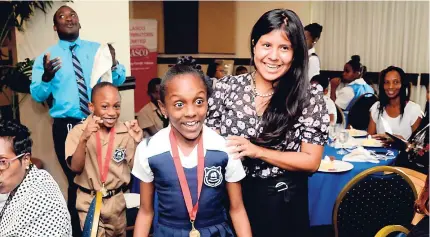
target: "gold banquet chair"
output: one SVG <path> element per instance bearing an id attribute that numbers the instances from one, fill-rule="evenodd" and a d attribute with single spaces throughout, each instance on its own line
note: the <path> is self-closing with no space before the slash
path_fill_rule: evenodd
<path id="1" fill-rule="evenodd" d="M 417 197 L 417 192 L 412 181 L 404 172 L 397 168 L 388 166 L 380 166 L 368 169 L 355 176 L 352 180 L 347 183 L 337 198 L 333 210 L 333 220 L 335 237 L 354 237 L 373 236 L 384 227 L 390 225 L 396 225 L 409 226 L 415 213 L 414 207 L 414 203 Z"/>
<path id="2" fill-rule="evenodd" d="M 405 235 L 409 234 L 409 230 L 406 228 L 400 225 L 390 225 L 383 228 L 376 233 L 375 237 L 386 237 L 393 233 L 404 233 Z"/>

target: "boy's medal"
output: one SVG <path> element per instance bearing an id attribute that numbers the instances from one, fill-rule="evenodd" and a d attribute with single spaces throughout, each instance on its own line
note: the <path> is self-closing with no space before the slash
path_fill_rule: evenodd
<path id="1" fill-rule="evenodd" d="M 105 185 L 103 182 L 102 187 L 100 190 L 101 194 L 102 192 L 102 197 L 106 197 L 108 194 L 108 192 L 106 188 L 105 189 Z"/>
<path id="2" fill-rule="evenodd" d="M 112 127 L 109 133 L 109 139 L 106 156 L 104 160 L 104 164 L 102 161 L 102 147 L 101 143 L 100 132 L 96 132 L 96 141 L 97 155 L 98 167 L 99 169 L 102 186 L 102 187 L 99 191 L 101 192 L 103 197 L 107 197 L 108 195 L 108 191 L 105 187 L 105 184 L 107 176 L 109 169 L 109 165 L 112 158 L 112 156 L 115 134 L 115 129 L 116 128 Z"/>
<path id="3" fill-rule="evenodd" d="M 192 228 L 189 234 L 189 237 L 200 237 L 200 232 L 195 228 L 194 224 L 196 216 L 198 209 L 198 204 L 203 182 L 204 164 L 204 159 L 203 142 L 202 135 L 199 139 L 197 151 L 198 156 L 197 169 L 197 200 L 194 206 L 192 204 L 192 198 L 188 184 L 183 167 L 180 160 L 178 148 L 175 136 L 172 129 L 171 129 L 169 137 L 170 138 L 171 150 L 175 167 L 178 177 L 187 210 L 188 211 Z"/>

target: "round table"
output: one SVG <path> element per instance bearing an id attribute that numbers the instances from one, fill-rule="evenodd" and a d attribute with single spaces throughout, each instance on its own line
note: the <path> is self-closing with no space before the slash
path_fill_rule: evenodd
<path id="1" fill-rule="evenodd" d="M 336 199 L 339 194 L 346 184 L 355 176 L 363 171 L 376 166 L 391 165 L 393 164 L 395 159 L 391 159 L 387 160 L 380 160 L 380 163 L 360 162 L 350 162 L 355 166 L 352 170 L 340 173 L 315 172 L 309 179 L 308 188 L 308 192 L 310 223 L 311 226 L 328 225 L 332 225 L 332 214 Z M 327 145 L 325 145 L 323 157 L 327 156 L 334 156 L 337 160 L 341 160 L 343 156 L 335 153 L 339 150 Z M 368 150 L 381 151 L 387 151 L 387 148 L 372 148 Z M 394 153 L 397 157 L 398 151 L 391 149 Z"/>

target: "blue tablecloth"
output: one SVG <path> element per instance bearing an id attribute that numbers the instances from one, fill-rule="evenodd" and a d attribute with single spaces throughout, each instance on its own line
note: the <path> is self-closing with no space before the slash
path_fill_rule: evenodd
<path id="1" fill-rule="evenodd" d="M 394 163 L 394 159 L 384 161 L 382 160 L 377 164 L 366 162 L 351 162 L 354 166 L 353 170 L 341 173 L 328 173 L 318 172 L 314 174 L 309 178 L 308 191 L 309 206 L 310 222 L 311 226 L 326 225 L 332 225 L 332 212 L 337 197 L 343 188 L 353 177 L 365 170 L 376 166 L 391 165 Z M 324 155 L 335 156 L 339 161 L 344 156 L 336 154 L 337 150 L 334 148 L 326 145 L 324 151 Z M 382 148 L 375 148 L 374 151 L 385 151 L 388 149 Z M 393 150 L 395 156 L 397 156 L 398 152 Z"/>

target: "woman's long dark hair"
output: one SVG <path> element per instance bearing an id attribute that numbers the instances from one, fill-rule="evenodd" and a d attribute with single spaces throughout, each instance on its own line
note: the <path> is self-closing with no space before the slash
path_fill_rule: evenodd
<path id="1" fill-rule="evenodd" d="M 250 46 L 252 64 L 256 66 L 253 60 L 254 56 L 254 48 L 261 36 L 269 33 L 274 30 L 280 30 L 285 33 L 292 45 L 293 51 L 293 60 L 290 68 L 284 75 L 280 77 L 277 84 L 274 88 L 274 93 L 263 115 L 262 120 L 263 131 L 257 138 L 253 139 L 253 142 L 264 147 L 271 147 L 280 144 L 286 137 L 287 132 L 293 125 L 309 102 L 307 98 L 309 82 L 307 78 L 308 64 L 308 52 L 305 39 L 303 26 L 298 16 L 293 11 L 285 9 L 274 9 L 261 16 L 254 26 L 251 33 Z"/>
<path id="2" fill-rule="evenodd" d="M 379 100 L 380 104 L 378 110 L 379 108 L 379 116 L 382 116 L 384 109 L 389 103 L 389 99 L 384 89 L 385 78 L 388 72 L 395 71 L 400 75 L 401 86 L 399 94 L 400 98 L 400 111 L 401 117 L 403 116 L 405 107 L 408 100 L 409 100 L 409 96 L 407 91 L 409 86 L 409 84 L 405 73 L 401 68 L 393 66 L 389 66 L 389 67 L 383 70 L 380 75 L 379 84 Z"/>

